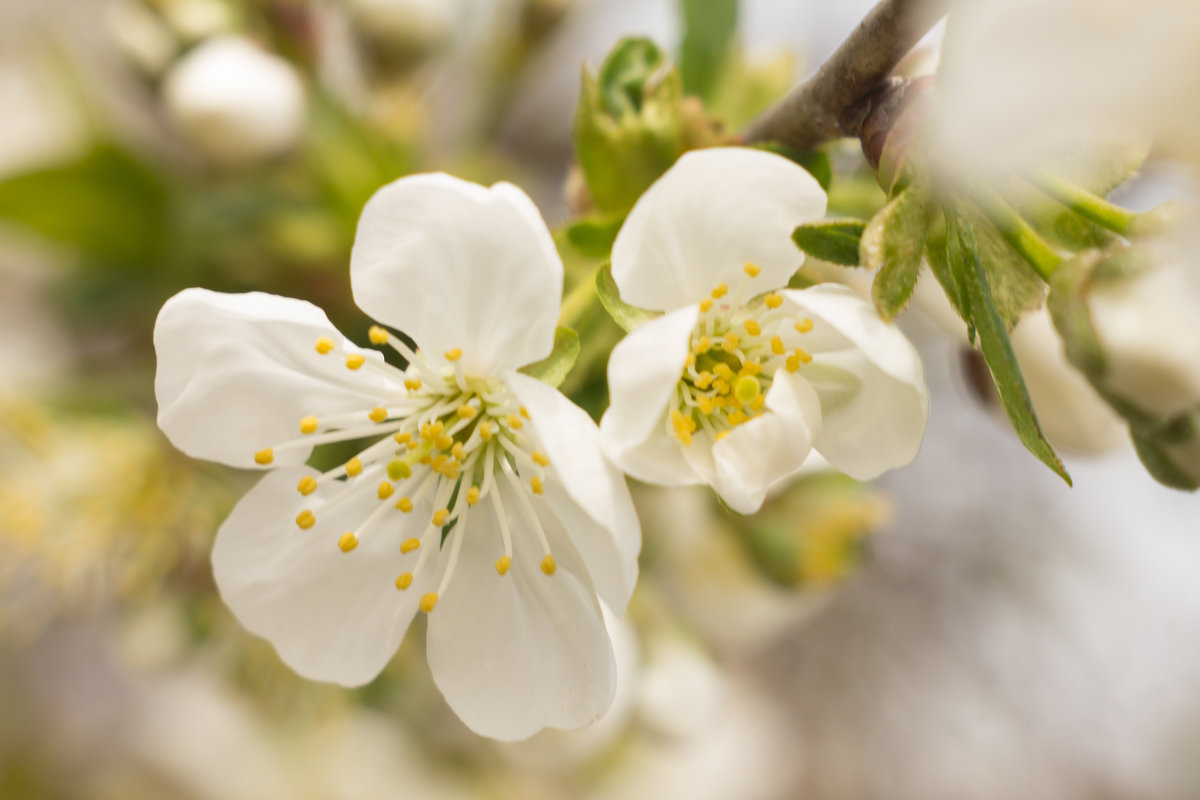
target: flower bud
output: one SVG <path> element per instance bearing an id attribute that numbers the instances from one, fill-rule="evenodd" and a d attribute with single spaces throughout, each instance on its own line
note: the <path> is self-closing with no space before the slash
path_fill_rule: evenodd
<path id="1" fill-rule="evenodd" d="M 1138 455 L 1151 474 L 1164 485 L 1183 490 L 1195 490 L 1200 487 L 1200 406 L 1190 412 L 1152 430 L 1133 430 L 1133 436 Z"/>
<path id="2" fill-rule="evenodd" d="M 243 37 L 228 36 L 210 40 L 194 49 L 172 67 L 166 78 L 163 89 L 166 112 L 183 136 L 208 159 L 223 166 L 244 166 L 284 152 L 295 144 L 303 131 L 306 101 L 302 81 L 294 67 L 282 58 L 264 51 Z"/>
<path id="3" fill-rule="evenodd" d="M 413 57 L 428 53 L 444 44 L 450 37 L 458 4 L 449 0 L 346 0 L 347 11 L 356 31 L 384 54 Z"/>

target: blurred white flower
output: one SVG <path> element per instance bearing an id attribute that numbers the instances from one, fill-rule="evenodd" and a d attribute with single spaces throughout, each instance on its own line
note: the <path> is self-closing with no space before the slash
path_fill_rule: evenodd
<path id="1" fill-rule="evenodd" d="M 789 237 L 795 225 L 822 217 L 827 199 L 817 182 L 799 166 L 779 156 L 749 149 L 717 148 L 687 153 L 639 199 L 621 230 L 613 249 L 612 271 L 624 302 L 667 313 L 635 329 L 613 351 L 608 370 L 611 404 L 600 425 L 606 449 L 617 464 L 635 478 L 665 485 L 707 483 L 738 513 L 757 511 L 769 489 L 796 473 L 814 448 L 834 467 L 858 479 L 869 479 L 915 458 L 927 421 L 927 398 L 922 365 L 913 347 L 897 328 L 882 321 L 867 302 L 843 286 L 821 285 L 800 291 L 785 288 L 803 259 Z"/>
<path id="2" fill-rule="evenodd" d="M 641 677 L 638 694 L 639 719 L 658 734 L 684 739 L 708 725 L 720 709 L 727 689 L 724 676 L 713 660 L 696 645 L 687 643 L 678 638 L 664 636 L 652 643 L 645 668 Z"/>
<path id="3" fill-rule="evenodd" d="M 176 446 L 190 455 L 241 467 L 276 466 L 237 506 L 219 532 L 213 555 L 215 577 L 224 599 L 247 628 L 267 638 L 296 671 L 310 678 L 357 686 L 374 678 L 395 652 L 418 608 L 429 614 L 427 651 L 434 681 L 457 714 L 476 732 L 501 739 L 521 739 L 544 727 L 572 728 L 587 724 L 604 712 L 613 696 L 616 669 L 596 594 L 621 614 L 635 584 L 641 531 L 623 478 L 601 455 L 595 423 L 561 394 L 517 369 L 551 354 L 562 286 L 562 265 L 538 209 L 512 184 L 483 187 L 443 175 L 405 177 L 379 191 L 364 209 L 350 263 L 354 298 L 367 314 L 408 331 L 425 349 L 417 353 L 381 327 L 371 328 L 372 343 L 390 345 L 409 362 L 404 372 L 341 337 L 320 310 L 305 302 L 263 294 L 227 295 L 191 288 L 170 299 L 161 311 L 155 331 L 159 424 Z M 346 463 L 323 474 L 304 465 L 316 444 L 379 439 Z"/>
<path id="4" fill-rule="evenodd" d="M 168 116 L 190 143 L 206 157 L 220 165 L 236 167 L 252 163 L 281 154 L 296 144 L 302 135 L 306 114 L 305 88 L 298 72 L 289 62 L 260 48 L 249 40 L 235 36 L 224 36 L 201 43 L 172 67 L 164 80 L 163 98 Z"/>
<path id="5" fill-rule="evenodd" d="M 433 48 L 446 41 L 452 32 L 456 17 L 461 11 L 459 3 L 454 0 L 345 0 L 345 5 L 352 21 L 357 29 L 377 42 L 412 51 L 423 51 Z"/>
<path id="6" fill-rule="evenodd" d="M 167 67 L 179 48 L 179 42 L 175 34 L 163 19 L 140 0 L 114 0 L 106 8 L 105 21 L 109 36 L 124 57 L 140 70 L 151 75 L 158 75 Z"/>

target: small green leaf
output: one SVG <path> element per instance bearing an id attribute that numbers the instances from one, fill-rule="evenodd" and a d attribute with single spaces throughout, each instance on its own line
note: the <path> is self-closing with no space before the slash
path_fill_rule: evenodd
<path id="1" fill-rule="evenodd" d="M 872 290 L 872 295 L 877 311 L 887 320 L 892 320 L 909 301 L 919 275 L 929 215 L 929 194 L 921 184 L 912 184 L 901 192 L 870 221 L 860 241 L 859 259 L 865 268 L 877 270 Z"/>
<path id="2" fill-rule="evenodd" d="M 1039 307 L 1043 301 L 1046 285 L 1030 265 L 1021 257 L 978 209 L 964 202 L 959 223 L 970 228 L 971 236 L 989 287 L 992 302 L 1008 329 L 1012 328 L 1024 314 Z"/>
<path id="3" fill-rule="evenodd" d="M 1038 422 L 1006 329 L 1005 322 L 995 304 L 970 222 L 948 209 L 946 216 L 949 229 L 947 233 L 950 268 L 957 273 L 957 280 L 964 287 L 972 321 L 978 333 L 980 349 L 989 368 L 1004 408 L 1015 431 L 1026 448 L 1070 484 L 1071 480 L 1062 463 L 1045 437 Z"/>
<path id="4" fill-rule="evenodd" d="M 738 17 L 738 0 L 681 0 L 684 32 L 680 55 L 680 65 L 684 89 L 688 93 L 706 100 L 710 98 L 719 81 L 728 60 L 736 32 Z"/>
<path id="5" fill-rule="evenodd" d="M 625 303 L 620 297 L 619 290 L 613 278 L 610 265 L 606 265 L 597 271 L 596 280 L 596 287 L 598 296 L 603 306 L 615 322 L 627 332 L 659 315 Z"/>
<path id="6" fill-rule="evenodd" d="M 968 325 L 969 341 L 974 342 L 974 328 L 970 315 L 970 309 L 964 286 L 959 283 L 957 271 L 951 269 L 949 260 L 946 227 L 944 215 L 936 215 L 926 233 L 925 248 L 925 259 L 954 309 Z"/>
<path id="7" fill-rule="evenodd" d="M 830 219 L 799 225 L 792 234 L 793 242 L 806 254 L 825 261 L 845 266 L 859 266 L 859 242 L 866 229 L 867 223 L 861 220 L 849 219 Z"/>
<path id="8" fill-rule="evenodd" d="M 593 215 L 571 222 L 566 229 L 566 236 L 571 245 L 582 255 L 595 258 L 608 258 L 615 239 L 625 219 L 624 215 Z"/>
<path id="9" fill-rule="evenodd" d="M 551 354 L 541 361 L 521 368 L 521 372 L 556 388 L 560 385 L 570 371 L 579 355 L 581 346 L 578 334 L 570 328 L 558 327 L 555 332 L 554 346 Z"/>

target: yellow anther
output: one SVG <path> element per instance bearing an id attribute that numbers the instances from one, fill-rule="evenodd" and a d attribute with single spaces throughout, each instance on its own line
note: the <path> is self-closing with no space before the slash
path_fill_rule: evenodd
<path id="1" fill-rule="evenodd" d="M 521 406 L 519 409 L 519 414 L 526 419 L 530 419 L 530 414 L 525 406 Z"/>
<path id="2" fill-rule="evenodd" d="M 268 448 L 256 452 L 254 455 L 254 462 L 260 465 L 268 465 L 272 463 L 274 459 L 273 449 Z"/>
<path id="3" fill-rule="evenodd" d="M 535 475 L 530 478 L 530 486 L 533 493 L 539 495 L 543 494 L 544 486 L 542 478 L 539 476 Z"/>
<path id="4" fill-rule="evenodd" d="M 811 318 L 806 318 L 794 324 L 794 329 L 800 333 L 808 333 L 813 329 L 814 324 Z"/>
<path id="5" fill-rule="evenodd" d="M 394 493 L 394 488 L 390 482 L 385 481 L 380 483 L 377 490 L 377 496 L 381 501 L 388 498 Z"/>
<path id="6" fill-rule="evenodd" d="M 394 441 L 399 445 L 406 446 L 412 442 L 412 433 L 409 431 L 403 431 L 401 432 L 397 432 L 393 437 Z"/>
<path id="7" fill-rule="evenodd" d="M 345 464 L 345 470 L 348 476 L 355 477 L 362 473 L 363 467 L 361 460 L 358 457 L 354 457 Z"/>
<path id="8" fill-rule="evenodd" d="M 440 450 L 448 450 L 454 445 L 454 440 L 449 434 L 444 434 L 437 436 L 434 440 L 434 446 Z"/>
<path id="9" fill-rule="evenodd" d="M 727 381 L 733 378 L 733 372 L 731 368 L 728 364 L 722 362 L 717 364 L 713 368 L 713 373 L 719 378 Z"/>
<path id="10" fill-rule="evenodd" d="M 506 416 L 506 421 L 510 428 L 514 430 L 520 430 L 523 426 L 523 421 L 515 414 L 510 414 Z"/>
<path id="11" fill-rule="evenodd" d="M 749 404 L 751 409 L 755 411 L 761 411 L 765 405 L 765 395 L 760 394 L 759 396 L 754 398 Z"/>
<path id="12" fill-rule="evenodd" d="M 706 415 L 711 414 L 714 409 L 714 404 L 712 400 L 706 396 L 702 395 L 696 397 L 697 404 L 701 412 Z"/>
<path id="13" fill-rule="evenodd" d="M 410 498 L 406 497 L 402 497 L 395 505 L 395 508 L 405 513 L 408 513 L 412 511 L 414 506 Z"/>
<path id="14" fill-rule="evenodd" d="M 494 430 L 493 424 L 489 421 L 484 421 L 478 424 L 478 430 L 482 440 L 487 441 L 492 437 Z"/>
<path id="15" fill-rule="evenodd" d="M 761 394 L 761 386 L 756 378 L 749 376 L 744 376 L 738 379 L 734 390 L 734 394 L 739 402 L 745 404 L 751 402 Z"/>
<path id="16" fill-rule="evenodd" d="M 797 372 L 799 369 L 801 364 L 798 356 L 794 354 L 787 356 L 785 363 L 785 368 L 790 372 Z"/>
<path id="17" fill-rule="evenodd" d="M 318 353 L 324 355 L 332 351 L 335 347 L 335 342 L 331 339 L 327 337 L 319 337 L 316 342 L 315 348 Z"/>
<path id="18" fill-rule="evenodd" d="M 421 543 L 419 539 L 414 537 L 406 539 L 401 543 L 400 548 L 401 552 L 405 554 L 409 553 L 419 548 Z"/>
<path id="19" fill-rule="evenodd" d="M 768 309 L 777 309 L 782 305 L 783 299 L 780 294 L 772 292 L 768 294 L 764 297 L 764 303 Z"/>
<path id="20" fill-rule="evenodd" d="M 319 424 L 318 417 L 309 415 L 303 418 L 300 422 L 300 432 L 303 434 L 311 434 L 317 431 Z"/>
<path id="21" fill-rule="evenodd" d="M 707 371 L 701 371 L 698 375 L 694 382 L 697 387 L 702 390 L 706 389 L 711 385 L 713 378 L 713 374 Z"/>
<path id="22" fill-rule="evenodd" d="M 385 345 L 388 341 L 388 334 L 386 330 L 380 326 L 370 326 L 368 333 L 370 342 L 377 345 Z"/>
<path id="23" fill-rule="evenodd" d="M 729 393 L 731 388 L 729 382 L 724 379 L 719 378 L 713 381 L 713 387 L 718 395 L 725 395 Z"/>
<path id="24" fill-rule="evenodd" d="M 432 517 L 432 524 L 439 527 L 445 525 L 447 519 L 450 513 L 448 509 L 443 508 L 435 511 Z"/>
<path id="25" fill-rule="evenodd" d="M 712 348 L 711 340 L 706 336 L 701 336 L 697 342 L 694 351 L 697 354 L 703 354 L 708 352 Z"/>
<path id="26" fill-rule="evenodd" d="M 495 561 L 495 568 L 498 574 L 502 576 L 507 574 L 511 566 L 511 557 L 505 554 Z"/>
<path id="27" fill-rule="evenodd" d="M 696 354 L 693 352 L 689 352 L 685 358 L 684 366 L 685 370 L 694 366 L 696 362 Z"/>
<path id="28" fill-rule="evenodd" d="M 404 380 L 404 385 L 407 390 L 411 392 L 418 391 L 422 386 L 422 381 L 417 378 L 409 378 Z"/>
<path id="29" fill-rule="evenodd" d="M 411 586 L 413 579 L 413 575 L 409 572 L 405 572 L 396 577 L 395 584 L 396 588 L 402 591 L 406 590 Z"/>
<path id="30" fill-rule="evenodd" d="M 447 361 L 454 362 L 459 360 L 462 356 L 462 350 L 458 348 L 454 348 L 446 351 L 444 355 Z"/>
<path id="31" fill-rule="evenodd" d="M 298 484 L 297 489 L 299 493 L 306 496 L 309 495 L 317 489 L 318 485 L 316 480 L 311 476 L 306 476 L 301 478 Z"/>
<path id="32" fill-rule="evenodd" d="M 712 308 L 713 304 L 713 299 L 705 298 L 700 302 L 699 307 L 701 312 L 707 312 Z"/>
<path id="33" fill-rule="evenodd" d="M 748 418 L 745 413 L 740 410 L 735 410 L 728 415 L 728 420 L 731 425 L 737 426 L 745 422 Z"/>
<path id="34" fill-rule="evenodd" d="M 724 296 L 728 291 L 728 286 L 723 282 L 717 284 L 712 291 L 711 295 L 713 299 L 718 299 Z"/>
<path id="35" fill-rule="evenodd" d="M 396 481 L 411 477 L 412 473 L 411 466 L 406 462 L 399 459 L 393 459 L 386 467 L 389 478 Z"/>
<path id="36" fill-rule="evenodd" d="M 780 336 L 773 336 L 770 342 L 770 346 L 773 353 L 777 355 L 782 355 L 786 350 L 785 346 Z"/>
<path id="37" fill-rule="evenodd" d="M 761 274 L 761 266 L 748 262 L 742 267 L 745 274 L 752 278 Z"/>
<path id="38" fill-rule="evenodd" d="M 476 486 L 471 486 L 468 490 L 465 498 L 468 505 L 471 506 L 475 505 L 478 501 L 480 497 L 480 489 Z"/>
<path id="39" fill-rule="evenodd" d="M 722 342 L 722 346 L 725 351 L 732 352 L 738 348 L 739 338 L 735 332 L 731 331 L 724 336 Z"/>
<path id="40" fill-rule="evenodd" d="M 315 516 L 311 510 L 304 509 L 298 514 L 295 521 L 298 526 L 302 529 L 307 529 L 312 528 L 316 521 Z"/>
<path id="41" fill-rule="evenodd" d="M 427 614 L 433 611 L 438 601 L 438 596 L 436 592 L 430 592 L 423 595 L 419 603 L 420 609 Z"/>
<path id="42" fill-rule="evenodd" d="M 812 356 L 808 351 L 803 348 L 797 348 L 792 352 L 799 360 L 802 363 L 806 364 L 812 361 Z"/>
<path id="43" fill-rule="evenodd" d="M 729 430 L 724 430 L 717 432 L 714 438 L 715 441 L 719 441 L 724 438 L 729 434 Z"/>
<path id="44" fill-rule="evenodd" d="M 756 320 L 749 319 L 744 322 L 743 326 L 745 330 L 749 335 L 754 336 L 760 335 L 762 331 L 761 326 Z"/>
<path id="45" fill-rule="evenodd" d="M 444 425 L 442 421 L 438 420 L 425 427 L 422 432 L 423 437 L 430 441 L 435 440 L 440 436 L 441 436 L 444 430 Z"/>
<path id="46" fill-rule="evenodd" d="M 463 419 L 471 419 L 477 414 L 477 410 L 472 406 L 468 404 L 463 404 L 458 407 L 457 412 L 458 416 Z"/>
<path id="47" fill-rule="evenodd" d="M 761 372 L 762 368 L 761 364 L 756 362 L 745 362 L 743 365 L 738 375 L 746 375 L 753 376 L 757 375 Z"/>
<path id="48" fill-rule="evenodd" d="M 356 353 L 348 355 L 345 362 L 346 367 L 351 370 L 356 370 L 362 367 L 365 362 L 365 356 Z"/>
<path id="49" fill-rule="evenodd" d="M 540 567 L 544 574 L 549 576 L 555 574 L 557 567 L 556 562 L 553 556 L 548 554 L 541 560 Z"/>
<path id="50" fill-rule="evenodd" d="M 432 456 L 429 454 L 425 454 L 419 461 L 420 464 L 425 465 L 429 465 L 432 461 Z"/>
<path id="51" fill-rule="evenodd" d="M 467 455 L 463 443 L 459 442 L 455 442 L 451 450 L 451 452 L 454 458 L 461 463 L 466 459 Z"/>
<path id="52" fill-rule="evenodd" d="M 338 541 L 338 546 L 345 554 L 355 549 L 358 545 L 358 537 L 352 532 L 344 532 Z"/>
<path id="53" fill-rule="evenodd" d="M 375 407 L 369 412 L 368 416 L 370 420 L 376 423 L 383 423 L 388 417 L 388 412 L 386 408 L 380 407 Z"/>
<path id="54" fill-rule="evenodd" d="M 531 456 L 532 460 L 541 467 L 547 467 L 550 462 L 549 458 L 543 453 L 539 451 L 532 451 Z"/>

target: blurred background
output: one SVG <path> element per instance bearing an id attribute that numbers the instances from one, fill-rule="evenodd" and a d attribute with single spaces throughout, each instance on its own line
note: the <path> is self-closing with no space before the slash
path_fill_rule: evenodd
<path id="1" fill-rule="evenodd" d="M 187 459 L 174 451 L 154 425 L 152 326 L 163 300 L 185 287 L 272 292 L 315 301 L 348 336 L 364 342 L 368 321 L 350 302 L 347 260 L 360 207 L 378 186 L 407 173 L 440 169 L 480 182 L 512 180 L 530 191 L 552 228 L 589 209 L 579 198 L 571 135 L 583 64 L 594 70 L 621 36 L 646 35 L 677 55 L 689 24 L 681 0 L 3 0 L 0 4 L 0 797 L 225 800 L 280 798 L 689 798 L 1186 800 L 1200 795 L 1200 498 L 1161 488 L 1142 470 L 1115 419 L 1081 390 L 1032 320 L 1014 339 L 1040 414 L 1076 482 L 1070 490 L 1023 449 L 978 381 L 978 367 L 934 296 L 900 320 L 923 354 L 932 394 L 932 419 L 919 460 L 869 486 L 817 468 L 749 520 L 723 513 L 707 490 L 634 489 L 644 525 L 643 577 L 626 619 L 610 621 L 622 680 L 611 712 L 592 728 L 503 745 L 474 737 L 444 706 L 427 673 L 418 624 L 382 677 L 356 692 L 302 681 L 232 619 L 213 588 L 207 555 L 218 524 L 254 477 Z M 691 79 L 712 137 L 735 131 L 827 56 L 870 8 L 870 0 L 742 0 L 735 42 L 714 80 Z M 563 389 L 595 415 L 604 407 L 603 355 L 621 333 L 601 312 L 582 318 L 584 356 Z M 832 147 L 834 207 L 866 216 L 884 199 L 852 145 Z M 1134 208 L 1198 194 L 1190 167 L 1152 163 L 1122 199 Z M 570 284 L 590 276 L 596 257 L 558 231 Z"/>

